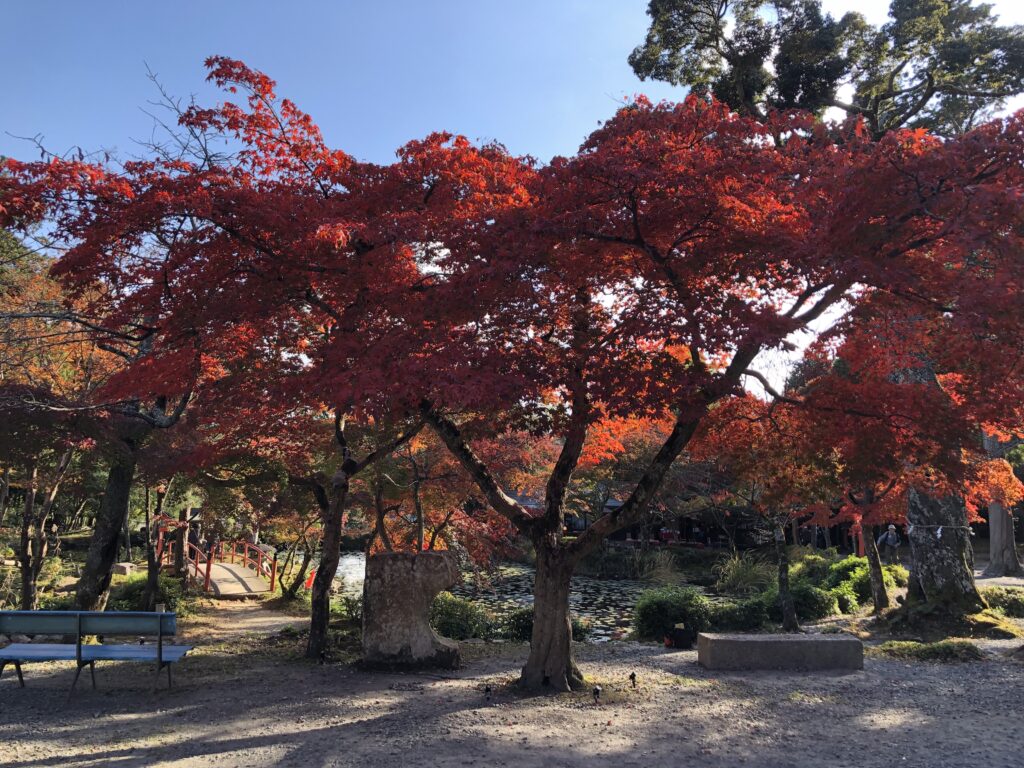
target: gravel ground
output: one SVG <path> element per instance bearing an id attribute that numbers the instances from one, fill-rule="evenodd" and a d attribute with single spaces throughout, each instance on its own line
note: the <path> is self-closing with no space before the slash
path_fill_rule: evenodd
<path id="1" fill-rule="evenodd" d="M 20 690 L 6 672 L 0 684 L 0 768 L 39 766 L 491 766 L 836 766 L 977 766 L 987 768 L 1020 768 L 1024 763 L 1024 663 L 1008 660 L 1003 652 L 1020 641 L 984 645 L 989 657 L 980 662 L 948 665 L 867 659 L 865 671 L 851 674 L 709 673 L 696 665 L 696 653 L 622 642 L 578 646 L 583 671 L 603 686 L 602 703 L 596 706 L 587 693 L 525 699 L 508 687 L 526 653 L 524 645 L 466 645 L 467 665 L 456 673 L 431 675 L 394 675 L 364 672 L 344 665 L 313 665 L 295 658 L 296 640 L 260 634 L 297 621 L 253 606 L 234 607 L 220 623 L 205 615 L 194 622 L 201 647 L 179 667 L 174 690 L 151 693 L 152 672 L 143 665 L 108 664 L 98 667 L 99 691 L 83 687 L 69 704 L 64 704 L 72 673 L 70 665 L 40 664 L 27 668 L 27 689 Z M 629 672 L 637 672 L 639 688 L 629 688 Z M 495 691 L 488 701 L 485 684 Z"/>

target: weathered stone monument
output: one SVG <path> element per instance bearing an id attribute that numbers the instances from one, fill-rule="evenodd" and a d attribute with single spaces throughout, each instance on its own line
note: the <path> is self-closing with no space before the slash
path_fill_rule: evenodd
<path id="1" fill-rule="evenodd" d="M 698 637 L 698 663 L 705 668 L 721 670 L 863 670 L 863 644 L 859 639 L 846 635 L 796 634 L 728 634 L 700 633 Z"/>
<path id="2" fill-rule="evenodd" d="M 453 556 L 447 552 L 398 553 L 389 552 L 370 556 L 367 560 L 364 593 L 362 646 L 364 663 L 371 666 L 394 667 L 398 666 L 415 667 L 429 666 L 451 668 L 459 666 L 460 656 L 458 643 L 438 635 L 428 623 L 431 603 L 438 593 L 458 583 L 461 577 Z"/>

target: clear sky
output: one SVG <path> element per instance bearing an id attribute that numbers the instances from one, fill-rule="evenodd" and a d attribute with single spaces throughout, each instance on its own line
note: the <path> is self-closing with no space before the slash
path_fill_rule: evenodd
<path id="1" fill-rule="evenodd" d="M 173 0 L 0 0 L 0 35 L 6 67 L 0 101 L 0 153 L 29 160 L 36 152 L 30 144 L 12 137 L 41 134 L 50 151 L 112 149 L 123 155 L 137 151 L 133 139 L 148 138 L 153 122 L 142 110 L 156 95 L 145 71 L 148 64 L 172 94 L 213 101 L 218 95 L 204 83 L 203 59 L 215 53 L 239 58 L 277 79 L 280 91 L 313 115 L 330 143 L 362 159 L 387 162 L 401 143 L 443 128 L 477 139 L 498 139 L 516 154 L 531 154 L 543 160 L 573 152 L 585 136 L 625 98 L 644 92 L 653 99 L 680 99 L 683 90 L 635 78 L 625 59 L 642 39 L 647 27 L 646 0 Z M 833 13 L 855 8 L 877 21 L 884 16 L 886 0 L 824 0 Z M 1005 21 L 1024 22 L 1024 4 L 1018 0 L 994 0 Z"/>

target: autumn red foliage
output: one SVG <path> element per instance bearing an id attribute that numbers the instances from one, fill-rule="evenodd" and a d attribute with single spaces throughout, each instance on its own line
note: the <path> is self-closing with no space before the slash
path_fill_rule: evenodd
<path id="1" fill-rule="evenodd" d="M 73 293 L 89 298 L 91 312 L 147 349 L 106 385 L 107 398 L 187 398 L 191 421 L 213 440 L 275 441 L 281 420 L 314 418 L 334 429 L 337 470 L 316 480 L 325 516 L 325 551 L 334 547 L 351 479 L 412 440 L 425 423 L 446 446 L 488 505 L 530 539 L 538 553 L 534 634 L 523 683 L 560 690 L 584 684 L 570 652 L 568 584 L 576 563 L 613 532 L 640 520 L 707 415 L 745 406 L 744 381 L 769 382 L 754 366 L 763 351 L 790 347 L 795 333 L 829 322 L 862 381 L 882 382 L 894 366 L 875 369 L 869 342 L 885 318 L 898 318 L 892 332 L 912 335 L 884 349 L 917 356 L 920 343 L 953 400 L 975 403 L 956 418 L 1008 429 L 1020 424 L 1020 377 L 1011 354 L 989 366 L 993 350 L 1019 350 L 1020 208 L 1022 117 L 1014 116 L 945 143 L 920 131 L 894 132 L 875 142 L 857 123 L 828 128 L 801 114 L 775 114 L 763 123 L 739 116 L 722 104 L 692 97 L 679 104 L 631 103 L 591 135 L 575 155 L 543 165 L 445 133 L 408 143 L 390 166 L 364 163 L 326 145 L 311 118 L 275 95 L 272 80 L 232 59 L 210 59 L 211 79 L 243 99 L 181 114 L 186 140 L 179 154 L 107 167 L 79 161 L 7 162 L 0 178 L 0 225 L 47 218 L 69 249 L 54 269 Z M 632 418 L 663 424 L 662 442 L 623 490 L 622 505 L 601 515 L 573 540 L 562 539 L 569 491 L 575 470 L 613 447 L 607 425 Z M 888 393 L 884 412 L 860 406 L 862 394 L 837 377 L 800 398 L 844 419 L 840 433 L 868 441 L 875 422 L 920 466 L 918 433 L 896 434 L 904 406 L 915 419 L 948 409 L 922 388 Z M 509 432 L 542 436 L 555 448 L 537 505 L 526 503 L 485 447 Z M 378 436 L 358 450 L 346 435 L 349 426 L 363 425 Z M 222 156 L 209 149 L 213 138 L 227 137 L 236 151 Z"/>

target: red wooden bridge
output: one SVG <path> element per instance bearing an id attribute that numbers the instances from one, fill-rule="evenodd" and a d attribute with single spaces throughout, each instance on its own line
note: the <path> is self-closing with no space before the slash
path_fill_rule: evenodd
<path id="1" fill-rule="evenodd" d="M 243 541 L 220 543 L 208 551 L 186 541 L 183 565 L 189 581 L 204 591 L 218 597 L 243 597 L 273 592 L 276 586 L 278 565 L 276 554 L 269 554 L 253 544 Z M 157 548 L 162 567 L 175 566 L 177 541 L 163 538 L 164 530 L 160 528 Z"/>

